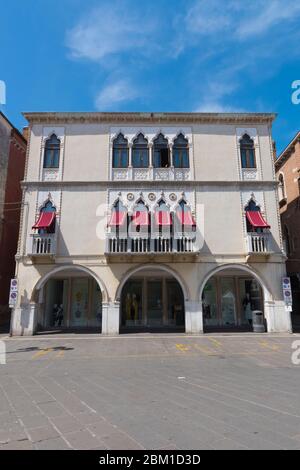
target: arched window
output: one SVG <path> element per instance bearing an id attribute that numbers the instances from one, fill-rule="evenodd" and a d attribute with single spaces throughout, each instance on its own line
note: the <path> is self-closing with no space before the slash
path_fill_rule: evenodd
<path id="1" fill-rule="evenodd" d="M 173 163 L 175 168 L 189 168 L 189 152 L 188 141 L 181 132 L 175 140 L 174 139 L 173 152 Z"/>
<path id="2" fill-rule="evenodd" d="M 170 167 L 170 155 L 168 141 L 164 136 L 160 133 L 154 141 L 154 145 L 153 166 L 156 168 L 165 168 Z"/>
<path id="3" fill-rule="evenodd" d="M 127 212 L 127 209 L 120 200 L 121 199 L 118 199 L 113 206 L 113 212 L 118 212 L 122 213 Z"/>
<path id="4" fill-rule="evenodd" d="M 176 230 L 180 233 L 196 231 L 196 225 L 194 217 L 192 215 L 191 209 L 189 205 L 187 204 L 185 200 L 181 200 L 178 205 L 176 211 Z"/>
<path id="5" fill-rule="evenodd" d="M 55 212 L 56 210 L 55 206 L 53 204 L 49 199 L 44 205 L 41 210 L 41 212 Z"/>
<path id="6" fill-rule="evenodd" d="M 127 236 L 127 209 L 119 199 L 114 203 L 114 204 L 112 208 L 110 220 L 109 219 L 108 225 L 111 229 L 111 232 L 115 235 L 124 238 Z"/>
<path id="7" fill-rule="evenodd" d="M 133 142 L 132 153 L 132 166 L 135 168 L 145 168 L 149 166 L 149 155 L 148 142 L 147 140 L 142 133 L 140 133 Z"/>
<path id="8" fill-rule="evenodd" d="M 39 231 L 37 232 L 40 234 L 50 234 L 55 233 L 56 223 L 56 209 L 55 207 L 49 199 L 43 206 L 40 211 L 39 216 L 32 228 Z"/>
<path id="9" fill-rule="evenodd" d="M 285 190 L 285 186 L 284 177 L 282 173 L 279 176 L 278 180 L 279 182 L 278 190 L 279 200 L 280 201 L 286 198 Z"/>
<path id="10" fill-rule="evenodd" d="M 253 199 L 251 199 L 248 204 L 246 208 L 245 209 L 246 213 L 247 233 L 254 232 L 260 233 L 264 231 L 264 229 L 268 229 L 271 227 L 270 226 L 266 221 L 261 213 L 260 207 L 257 205 Z"/>
<path id="11" fill-rule="evenodd" d="M 114 140 L 113 143 L 113 168 L 127 168 L 128 166 L 128 141 L 121 132 Z"/>
<path id="12" fill-rule="evenodd" d="M 132 218 L 134 232 L 139 232 L 144 234 L 148 234 L 149 230 L 149 213 L 148 208 L 144 203 L 142 200 L 139 200 L 135 206 Z"/>
<path id="13" fill-rule="evenodd" d="M 46 140 L 44 152 L 44 160 L 43 167 L 46 168 L 59 168 L 60 152 L 60 141 L 55 134 L 52 134 L 50 138 Z"/>
<path id="14" fill-rule="evenodd" d="M 240 144 L 241 162 L 242 168 L 256 168 L 256 163 L 255 152 L 254 143 L 253 141 L 248 134 L 244 134 L 244 136 L 240 140 Z"/>
<path id="15" fill-rule="evenodd" d="M 247 211 L 253 211 L 260 212 L 260 208 L 255 202 L 253 199 L 251 199 L 248 204 L 246 208 L 244 209 Z"/>
<path id="16" fill-rule="evenodd" d="M 245 209 L 246 213 L 249 212 L 260 212 L 260 210 L 259 205 L 258 207 L 253 199 L 251 199 Z M 247 233 L 258 231 L 262 231 L 253 227 L 248 218 L 249 217 L 246 217 Z"/>

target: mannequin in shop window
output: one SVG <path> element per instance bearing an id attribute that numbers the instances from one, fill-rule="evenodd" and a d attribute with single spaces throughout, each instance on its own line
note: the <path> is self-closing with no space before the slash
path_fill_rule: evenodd
<path id="1" fill-rule="evenodd" d="M 63 306 L 64 305 L 60 304 L 57 311 L 57 326 L 61 327 L 63 320 Z"/>
<path id="2" fill-rule="evenodd" d="M 250 325 L 252 324 L 252 312 L 251 305 L 250 294 L 248 293 L 247 292 L 244 298 L 243 303 L 244 314 L 245 320 L 247 320 Z"/>

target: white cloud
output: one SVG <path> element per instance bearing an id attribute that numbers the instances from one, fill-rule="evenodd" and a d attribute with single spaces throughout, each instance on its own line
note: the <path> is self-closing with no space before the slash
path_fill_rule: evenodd
<path id="1" fill-rule="evenodd" d="M 94 61 L 99 61 L 113 54 L 123 53 L 134 50 L 140 52 L 146 52 L 151 41 L 151 36 L 156 27 L 155 22 L 152 17 L 144 15 L 136 9 L 130 8 L 130 4 L 127 0 L 102 3 L 101 8 L 96 8 L 86 16 L 80 20 L 76 26 L 67 32 L 66 37 L 66 44 L 69 48 L 71 52 L 71 56 L 75 58 L 88 59 Z"/>
<path id="2" fill-rule="evenodd" d="M 213 35 L 230 27 L 232 22 L 232 1 L 224 2 L 224 0 L 197 0 L 194 4 L 187 12 L 186 19 L 187 30 L 190 32 L 202 34 L 202 35 L 213 34 Z"/>
<path id="3" fill-rule="evenodd" d="M 273 27 L 275 27 L 281 23 L 283 25 L 288 22 L 293 21 L 300 15 L 300 4 L 293 0 L 273 0 L 270 2 L 264 2 L 264 3 L 256 14 L 249 18 L 246 17 L 244 20 L 239 26 L 237 30 L 237 34 L 239 37 L 244 39 L 253 36 L 267 32 Z M 280 34 L 280 30 L 278 30 L 278 34 Z"/>
<path id="4" fill-rule="evenodd" d="M 227 105 L 220 103 L 222 102 L 217 102 L 213 100 L 205 100 L 193 111 L 195 112 L 212 113 L 232 113 L 241 112 L 239 113 L 245 112 L 245 110 L 241 108 Z"/>
<path id="5" fill-rule="evenodd" d="M 118 81 L 111 83 L 106 86 L 100 91 L 96 97 L 95 101 L 95 105 L 96 109 L 100 111 L 107 110 L 111 110 L 117 105 L 119 105 L 123 102 L 128 102 L 133 100 L 137 98 L 139 94 L 137 87 L 132 85 L 129 81 L 123 80 L 118 80 Z"/>
<path id="6" fill-rule="evenodd" d="M 221 43 L 230 40 L 236 39 L 244 40 L 268 32 L 271 28 L 280 24 L 284 25 L 288 22 L 294 21 L 300 15 L 300 3 L 294 0 L 254 0 L 251 2 L 244 2 L 240 0 L 229 0 L 225 2 L 222 0 L 197 0 L 188 11 L 185 18 L 187 32 L 213 37 Z"/>

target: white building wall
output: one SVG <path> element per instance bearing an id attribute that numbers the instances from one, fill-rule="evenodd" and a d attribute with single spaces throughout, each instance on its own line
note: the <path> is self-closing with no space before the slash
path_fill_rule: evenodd
<path id="1" fill-rule="evenodd" d="M 186 300 L 186 333 L 198 333 L 203 330 L 202 309 L 200 289 L 204 279 L 217 267 L 233 263 L 237 266 L 247 266 L 266 283 L 265 314 L 267 318 L 269 331 L 290 331 L 289 317 L 282 303 L 281 278 L 285 274 L 284 259 L 282 255 L 278 213 L 275 195 L 276 187 L 271 183 L 274 178 L 269 124 L 225 123 L 178 123 L 174 125 L 159 122 L 146 125 L 142 122 L 114 123 L 73 123 L 67 122 L 37 124 L 31 123 L 31 133 L 29 157 L 24 192 L 24 206 L 20 249 L 17 270 L 20 288 L 18 301 L 13 318 L 12 329 L 15 334 L 31 334 L 35 327 L 34 313 L 42 307 L 36 286 L 43 278 L 59 267 L 71 270 L 76 266 L 90 270 L 104 286 L 103 334 L 114 334 L 118 332 L 119 306 L 116 292 L 126 273 L 137 261 L 126 258 L 112 263 L 104 256 L 105 248 L 104 233 L 107 221 L 107 203 L 111 204 L 120 191 L 130 211 L 139 192 L 147 199 L 150 193 L 154 193 L 157 201 L 162 192 L 173 210 L 183 192 L 197 218 L 197 224 L 203 231 L 205 242 L 197 259 L 177 261 L 166 258 L 164 262 L 177 273 L 188 287 L 189 294 Z M 137 183 L 129 180 L 119 183 L 110 181 L 111 153 L 112 138 L 121 130 L 131 141 L 139 130 L 146 132 L 149 141 L 160 131 L 169 137 L 170 141 L 181 131 L 189 138 L 191 174 L 195 181 L 152 182 L 148 179 Z M 244 208 L 251 197 L 254 197 L 271 226 L 274 250 L 271 256 L 248 260 L 247 256 Z M 55 258 L 43 262 L 30 257 L 32 227 L 38 215 L 41 206 L 48 198 L 52 200 L 57 209 L 58 227 Z M 46 138 L 53 130 L 57 131 L 63 143 L 60 166 L 56 176 L 45 176 L 42 171 L 43 147 Z M 254 140 L 258 165 L 254 181 L 245 178 L 240 169 L 239 139 L 245 129 Z M 132 192 L 134 200 L 127 198 Z M 169 198 L 176 194 L 176 201 Z M 148 199 L 149 205 L 156 204 Z M 198 214 L 198 206 L 203 207 Z"/>

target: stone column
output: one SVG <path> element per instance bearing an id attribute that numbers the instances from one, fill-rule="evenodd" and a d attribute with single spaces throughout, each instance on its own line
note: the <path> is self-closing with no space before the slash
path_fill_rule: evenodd
<path id="1" fill-rule="evenodd" d="M 12 310 L 11 323 L 11 329 L 10 331 L 12 336 L 29 336 L 35 334 L 37 325 L 37 304 L 33 302 L 30 303 L 21 305 L 22 306 L 17 307 Z"/>
<path id="2" fill-rule="evenodd" d="M 102 335 L 109 335 L 113 336 L 119 334 L 120 316 L 120 302 L 108 302 L 102 304 Z"/>
<path id="3" fill-rule="evenodd" d="M 199 334 L 203 333 L 203 321 L 202 306 L 202 302 L 190 300 L 191 301 L 185 301 L 185 332 L 188 334 Z"/>
<path id="4" fill-rule="evenodd" d="M 131 180 L 133 179 L 133 175 L 132 158 L 132 143 L 129 143 L 128 150 L 128 176 L 129 180 Z"/>

